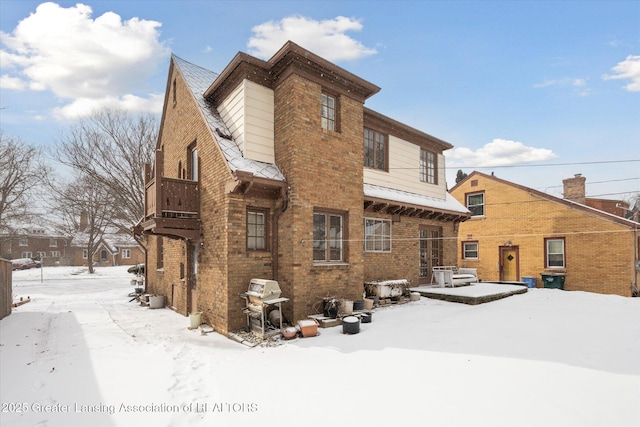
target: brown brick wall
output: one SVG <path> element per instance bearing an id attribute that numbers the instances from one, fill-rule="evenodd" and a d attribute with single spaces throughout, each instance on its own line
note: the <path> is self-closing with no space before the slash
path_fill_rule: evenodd
<path id="1" fill-rule="evenodd" d="M 461 203 L 465 203 L 465 193 L 485 190 L 485 217 L 471 219 L 461 224 L 459 235 L 460 244 L 466 240 L 479 242 L 479 260 L 464 260 L 460 251 L 459 266 L 478 268 L 479 277 L 484 281 L 499 280 L 499 247 L 508 243 L 519 248 L 519 265 L 520 277 L 536 277 L 538 287 L 542 286 L 541 273 L 566 272 L 565 289 L 631 296 L 630 285 L 634 279 L 634 238 L 632 230 L 619 224 L 587 214 L 580 210 L 541 198 L 519 187 L 509 185 L 477 174 L 462 183 L 451 192 Z M 544 239 L 565 237 L 566 270 L 545 269 Z M 478 185 L 472 188 L 469 183 L 478 180 Z"/>

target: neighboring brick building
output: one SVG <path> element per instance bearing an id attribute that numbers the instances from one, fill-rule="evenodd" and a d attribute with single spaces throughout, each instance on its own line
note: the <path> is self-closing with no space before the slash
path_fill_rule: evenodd
<path id="1" fill-rule="evenodd" d="M 539 288 L 543 285 L 540 274 L 565 273 L 564 289 L 630 296 L 638 284 L 638 252 L 640 223 L 583 204 L 593 199 L 585 198 L 584 178 L 579 175 L 564 181 L 564 200 L 496 177 L 478 172 L 473 172 L 449 191 L 470 209 L 472 217 L 461 225 L 459 231 L 460 245 L 459 266 L 477 268 L 481 280 L 519 280 L 523 277 L 535 277 Z"/>
<path id="2" fill-rule="evenodd" d="M 71 237 L 34 224 L 28 224 L 15 227 L 11 234 L 7 234 L 0 236 L 0 256 L 9 260 L 23 258 L 30 258 L 40 260 L 44 266 L 56 265 L 60 264 L 68 266 L 69 260 L 72 256 L 69 245 Z"/>
<path id="3" fill-rule="evenodd" d="M 240 52 L 219 75 L 172 55 L 154 167 L 146 170 L 145 217 L 134 231 L 147 239 L 147 291 L 166 295 L 170 306 L 182 314 L 201 311 L 205 321 L 224 334 L 247 324 L 240 295 L 253 277 L 278 280 L 284 297 L 291 299 L 282 306 L 286 320 L 295 321 L 317 312 L 323 297 L 361 299 L 365 280 L 406 278 L 414 283 L 429 281 L 432 264 L 455 264 L 457 257 L 456 237 L 459 222 L 466 220 L 470 213 L 446 191 L 443 151 L 452 145 L 363 107 L 366 99 L 379 91 L 378 87 L 290 42 L 266 62 Z"/>

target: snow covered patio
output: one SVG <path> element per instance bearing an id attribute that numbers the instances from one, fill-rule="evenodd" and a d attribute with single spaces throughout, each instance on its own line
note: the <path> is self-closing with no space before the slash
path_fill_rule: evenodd
<path id="1" fill-rule="evenodd" d="M 429 298 L 474 305 L 485 303 L 508 297 L 513 295 L 527 293 L 527 288 L 525 284 L 520 285 L 504 283 L 482 282 L 476 282 L 465 286 L 449 287 L 418 286 L 410 288 L 410 292 L 418 292 L 421 296 Z"/>
<path id="2" fill-rule="evenodd" d="M 130 276 L 124 267 L 98 268 L 96 275 L 72 274 L 70 268 L 49 268 L 14 272 L 14 297 L 28 296 L 32 299 L 0 322 L 0 394 L 3 407 L 0 426 L 104 427 L 295 426 L 351 425 L 356 426 L 538 426 L 543 427 L 640 426 L 640 299 L 551 289 L 533 289 L 524 294 L 487 304 L 467 305 L 426 298 L 374 310 L 372 323 L 362 325 L 358 335 L 344 335 L 339 327 L 322 329 L 318 337 L 294 339 L 273 347 L 250 348 L 218 334 L 188 329 L 189 319 L 167 309 L 148 309 L 128 300 Z"/>

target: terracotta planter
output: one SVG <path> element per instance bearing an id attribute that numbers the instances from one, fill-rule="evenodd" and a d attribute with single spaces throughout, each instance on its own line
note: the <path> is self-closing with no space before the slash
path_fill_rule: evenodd
<path id="1" fill-rule="evenodd" d="M 306 319 L 298 321 L 298 326 L 303 337 L 313 337 L 318 335 L 318 322 L 313 319 Z"/>

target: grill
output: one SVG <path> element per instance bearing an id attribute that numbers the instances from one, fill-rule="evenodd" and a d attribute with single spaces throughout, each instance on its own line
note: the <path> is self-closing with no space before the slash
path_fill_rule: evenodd
<path id="1" fill-rule="evenodd" d="M 265 279 L 256 279 L 251 280 L 247 291 L 239 295 L 246 300 L 246 307 L 242 310 L 247 316 L 247 325 L 249 330 L 264 338 L 270 336 L 280 333 L 282 326 L 282 322 L 281 303 L 290 299 L 281 297 L 281 290 L 277 281 Z"/>

